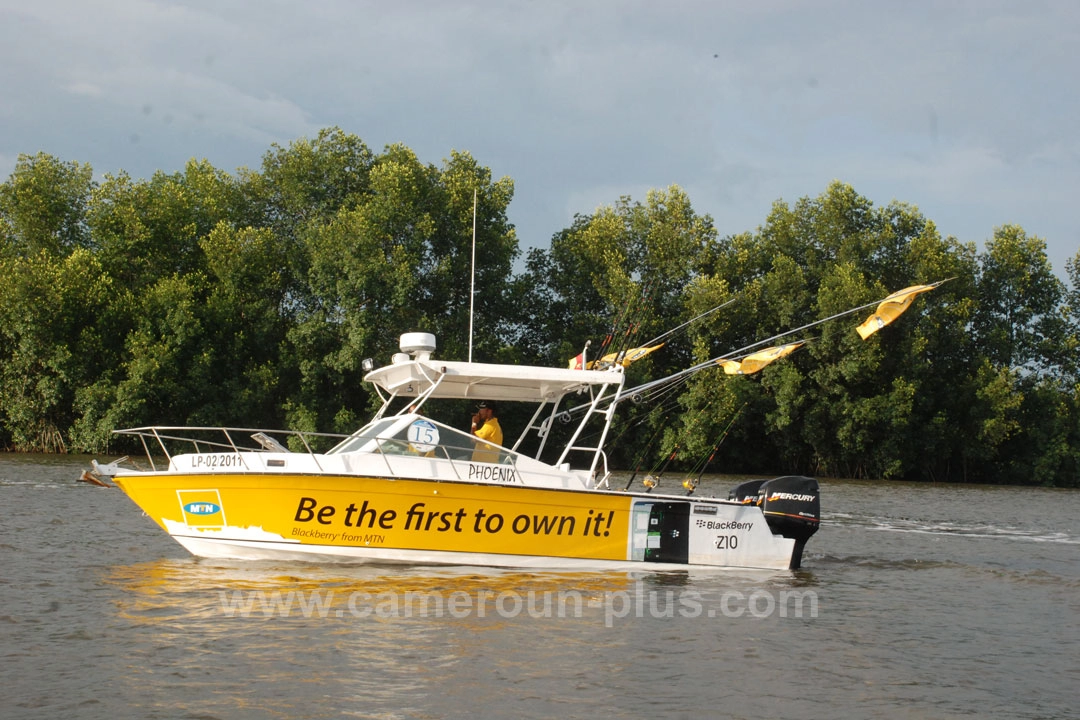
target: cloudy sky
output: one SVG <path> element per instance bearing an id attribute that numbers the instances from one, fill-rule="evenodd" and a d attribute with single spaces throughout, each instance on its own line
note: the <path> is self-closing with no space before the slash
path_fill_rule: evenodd
<path id="1" fill-rule="evenodd" d="M 46 152 L 63 160 L 90 163 L 98 176 L 123 170 L 136 177 L 179 171 L 190 158 L 204 158 L 220 169 L 258 168 L 267 150 L 335 125 L 362 138 L 375 152 L 398 141 L 412 148 L 423 162 L 439 165 L 452 149 L 463 150 L 517 186 L 510 213 L 522 247 L 543 246 L 573 219 L 626 195 L 642 202 L 648 189 L 678 184 L 688 192 L 696 211 L 710 214 L 722 235 L 752 230 L 764 221 L 773 202 L 818 195 L 836 178 L 880 206 L 896 199 L 916 206 L 946 234 L 981 245 L 1000 224 L 1015 223 L 1045 240 L 1056 272 L 1080 249 L 1080 4 L 1071 0 L 915 0 L 900 2 L 854 0 L 568 1 L 176 0 L 0 0 L 0 178 L 8 178 L 20 153 Z"/>

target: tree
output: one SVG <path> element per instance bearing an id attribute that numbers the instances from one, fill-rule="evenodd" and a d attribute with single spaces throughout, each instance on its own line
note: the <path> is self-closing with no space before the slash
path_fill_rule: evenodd
<path id="1" fill-rule="evenodd" d="M 705 268 L 703 263 L 715 254 L 716 233 L 711 218 L 695 213 L 685 192 L 676 185 L 665 190 L 650 190 L 643 204 L 625 196 L 612 206 L 599 208 L 591 217 L 577 216 L 572 226 L 553 237 L 550 251 L 533 251 L 528 257 L 526 282 L 549 309 L 538 314 L 532 327 L 536 336 L 547 339 L 547 344 L 535 349 L 542 362 L 561 366 L 581 352 L 587 341 L 591 342 L 590 359 L 645 343 L 689 319 L 688 301 Z M 656 432 L 656 423 L 665 422 L 672 428 L 678 426 L 646 408 L 628 410 L 614 431 L 620 440 L 611 453 L 615 463 L 633 462 L 637 450 Z M 665 374 L 689 364 L 692 344 L 684 335 L 670 339 L 662 350 L 628 368 L 628 383 Z M 676 432 L 673 428 L 666 444 L 656 443 L 656 453 L 669 451 Z"/>
<path id="2" fill-rule="evenodd" d="M 264 156 L 260 172 L 241 171 L 241 180 L 261 220 L 277 234 L 292 240 L 312 221 L 327 221 L 341 210 L 351 208 L 359 198 L 368 194 L 368 182 L 375 155 L 360 138 L 334 127 L 320 130 L 315 139 L 301 138 L 284 147 L 274 144 Z"/>
<path id="3" fill-rule="evenodd" d="M 798 472 L 883 477 L 912 477 L 926 461 L 919 444 L 931 441 L 923 427 L 929 407 L 957 380 L 930 367 L 927 352 L 967 363 L 966 325 L 970 320 L 970 304 L 963 301 L 974 273 L 974 248 L 939 238 L 935 227 L 913 207 L 897 202 L 878 209 L 846 185 L 833 182 L 819 198 L 803 198 L 790 207 L 778 201 L 760 230 L 723 239 L 713 260 L 714 278 L 724 277 L 738 301 L 731 309 L 699 329 L 721 339 L 727 350 L 769 343 L 780 334 L 875 301 L 902 287 L 953 277 L 957 279 L 917 303 L 891 328 L 863 342 L 852 329 L 863 317 L 834 319 L 782 340 L 808 339 L 808 347 L 742 381 L 760 388 L 731 435 L 758 448 L 757 472 Z M 930 303 L 946 305 L 950 320 L 939 324 L 920 308 Z M 699 358 L 717 355 L 716 343 L 698 342 L 709 350 Z M 726 449 L 732 456 L 739 452 L 736 441 Z M 957 448 L 948 443 L 946 458 Z"/>
<path id="4" fill-rule="evenodd" d="M 1034 373 L 1045 373 L 1053 368 L 1054 349 L 1063 339 L 1063 327 L 1057 311 L 1063 296 L 1063 285 L 1055 275 L 1046 254 L 1045 240 L 1028 236 L 1019 226 L 1006 225 L 995 229 L 993 238 L 987 242 L 985 252 L 980 258 L 980 269 L 977 282 L 978 310 L 974 318 L 974 328 L 980 344 L 991 361 L 1000 367 L 1021 368 Z"/>
<path id="5" fill-rule="evenodd" d="M 170 175 L 158 172 L 148 181 L 134 180 L 125 173 L 106 177 L 94 194 L 88 212 L 88 221 L 96 254 L 105 269 L 119 282 L 136 292 L 174 274 L 184 275 L 205 271 L 205 258 L 198 242 L 223 221 L 236 225 L 248 215 L 246 202 L 236 180 L 206 163 L 191 160 L 183 172 Z"/>
<path id="6" fill-rule="evenodd" d="M 686 287 L 704 271 L 703 260 L 711 256 L 717 236 L 711 217 L 696 215 L 685 192 L 676 185 L 664 190 L 650 190 L 643 204 L 624 196 L 613 206 L 600 208 L 590 217 L 576 216 L 573 226 L 553 237 L 550 252 L 535 251 L 529 255 L 528 268 L 531 283 L 553 306 L 547 325 L 537 330 L 553 341 L 545 356 L 552 362 L 564 362 L 580 352 L 586 340 L 597 340 L 592 352 L 622 315 L 623 330 L 633 324 L 635 340 L 643 342 L 686 320 Z M 690 357 L 685 347 L 681 354 L 666 352 L 669 367 Z"/>
<path id="7" fill-rule="evenodd" d="M 306 299 L 289 334 L 289 361 L 295 368 L 299 387 L 289 400 L 290 423 L 352 430 L 358 414 L 375 399 L 358 381 L 364 357 L 388 357 L 396 348 L 397 336 L 409 330 L 426 330 L 437 335 L 441 357 L 464 358 L 468 353 L 469 298 L 474 190 L 477 198 L 477 254 L 476 359 L 496 359 L 505 348 L 498 333 L 512 322 L 516 310 L 498 302 L 510 285 L 512 263 L 517 251 L 516 237 L 505 216 L 513 185 L 507 178 L 497 182 L 467 154 L 454 152 L 441 168 L 420 163 L 412 151 L 402 146 L 391 146 L 373 160 L 362 192 L 325 221 L 312 221 L 299 236 L 307 268 Z"/>
<path id="8" fill-rule="evenodd" d="M 288 324 L 283 308 L 287 292 L 287 249 L 268 228 L 249 228 L 237 229 L 222 221 L 214 230 L 200 241 L 209 272 L 209 286 L 203 310 L 206 330 L 201 355 L 209 360 L 195 366 L 204 375 L 190 378 L 203 400 L 191 419 L 199 424 L 255 424 L 259 426 L 280 426 L 285 418 L 280 410 L 287 388 L 281 385 L 279 350 L 285 341 Z"/>
<path id="9" fill-rule="evenodd" d="M 29 257 L 0 258 L 0 274 L 5 280 L 0 286 L 0 422 L 15 450 L 53 452 L 67 450 L 69 430 L 74 420 L 73 401 L 78 389 L 94 381 L 101 369 L 107 342 L 100 332 L 108 327 L 111 284 L 94 257 L 87 250 L 78 248 L 65 257 L 58 257 L 44 249 Z"/>
<path id="10" fill-rule="evenodd" d="M 0 441 L 18 449 L 101 449 L 115 427 L 160 423 L 285 425 L 304 430 L 352 430 L 379 400 L 361 384 L 363 358 L 389 358 L 402 331 L 434 332 L 441 358 L 562 365 L 591 340 L 590 357 L 646 342 L 724 303 L 724 307 L 666 339 L 664 348 L 627 368 L 629 387 L 697 363 L 798 339 L 807 346 L 752 376 L 736 377 L 708 368 L 619 412 L 609 448 L 610 467 L 651 466 L 681 448 L 671 471 L 692 470 L 725 438 L 714 467 L 746 471 L 1080 485 L 1080 254 L 1068 263 L 1069 287 L 1052 275 L 1043 241 L 1010 224 L 997 228 L 983 253 L 940 233 L 915 207 L 898 201 L 879 208 L 844 183 L 833 182 L 819 196 L 776 202 L 757 230 L 718 238 L 711 217 L 697 214 L 678 186 L 648 192 L 642 203 L 625 196 L 553 234 L 550 248 L 530 251 L 524 273 L 514 275 L 518 238 L 506 215 L 515 188 L 510 178 L 495 179 L 467 153 L 454 151 L 436 166 L 399 144 L 375 154 L 356 136 L 333 127 L 266 153 L 260 170 L 241 169 L 235 177 L 193 159 L 182 172 L 135 180 L 122 173 L 95 184 L 89 167 L 44 155 L 22 156 L 0 193 Z M 852 329 L 866 315 L 835 317 L 854 306 L 871 306 L 896 289 L 949 278 L 949 282 L 918 298 L 893 324 L 863 341 Z"/>
<path id="11" fill-rule="evenodd" d="M 84 164 L 63 162 L 43 152 L 33 156 L 19 155 L 13 174 L 0 188 L 0 238 L 5 243 L 1 253 L 29 257 L 36 256 L 41 250 L 53 255 L 66 255 L 78 248 L 87 246 L 89 237 L 85 215 L 90 196 L 94 189 L 91 166 Z"/>
<path id="12" fill-rule="evenodd" d="M 912 240 L 899 266 L 910 269 L 911 275 L 896 285 L 912 284 L 929 280 L 949 280 L 926 298 L 924 311 L 913 315 L 919 308 L 909 310 L 899 331 L 877 335 L 878 341 L 887 346 L 886 357 L 905 358 L 907 376 L 916 385 L 911 420 L 905 434 L 906 476 L 912 479 L 946 480 L 959 478 L 970 460 L 964 452 L 970 438 L 977 436 L 981 420 L 978 409 L 983 406 L 973 401 L 981 383 L 981 357 L 970 329 L 977 302 L 975 288 L 977 269 L 976 252 L 973 244 L 961 244 L 951 237 L 941 238 L 933 222 L 927 222 L 921 234 Z"/>
<path id="13" fill-rule="evenodd" d="M 1061 364 L 1067 383 L 1076 386 L 1080 386 L 1080 250 L 1076 255 L 1067 261 L 1066 269 L 1070 284 L 1066 290 L 1063 314 L 1067 326 L 1066 335 L 1061 348 Z"/>

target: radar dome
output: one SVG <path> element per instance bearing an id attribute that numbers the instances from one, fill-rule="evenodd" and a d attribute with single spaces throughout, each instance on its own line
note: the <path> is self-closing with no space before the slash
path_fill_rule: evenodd
<path id="1" fill-rule="evenodd" d="M 401 335 L 399 345 L 401 351 L 414 355 L 420 355 L 429 356 L 436 348 L 436 338 L 434 334 L 421 332 L 414 332 Z"/>

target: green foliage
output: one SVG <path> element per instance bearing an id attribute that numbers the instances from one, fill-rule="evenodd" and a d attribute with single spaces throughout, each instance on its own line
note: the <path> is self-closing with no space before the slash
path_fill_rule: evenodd
<path id="1" fill-rule="evenodd" d="M 356 380 L 365 357 L 387 357 L 395 351 L 398 334 L 411 329 L 433 332 L 439 339 L 443 357 L 465 357 L 468 352 L 468 323 L 474 191 L 477 199 L 477 281 L 475 360 L 495 359 L 502 347 L 497 330 L 514 325 L 514 308 L 501 301 L 511 287 L 511 266 L 516 253 L 516 239 L 505 215 L 514 188 L 507 178 L 493 183 L 489 173 L 465 153 L 453 153 L 441 168 L 422 164 L 410 149 L 392 145 L 368 164 L 366 180 L 352 184 L 364 191 L 342 203 L 332 216 L 309 222 L 298 237 L 298 249 L 305 258 L 305 288 L 296 294 L 303 297 L 294 323 L 287 331 L 286 361 L 298 381 L 291 406 L 297 418 L 315 418 L 322 427 L 345 432 L 356 428 L 335 426 L 354 417 L 351 412 L 370 409 L 376 398 Z"/>
<path id="2" fill-rule="evenodd" d="M 34 156 L 20 155 L 10 178 L 0 188 L 0 240 L 4 240 L 1 254 L 29 257 L 43 251 L 52 255 L 66 254 L 87 245 L 89 241 L 84 215 L 94 186 L 91 166 L 78 163 L 64 163 L 42 152 Z"/>
<path id="3" fill-rule="evenodd" d="M 550 252 L 535 251 L 529 255 L 527 281 L 551 309 L 537 317 L 533 331 L 551 342 L 539 352 L 546 362 L 562 364 L 579 353 L 587 340 L 598 340 L 594 353 L 617 317 L 635 325 L 634 340 L 644 342 L 687 319 L 687 286 L 703 273 L 702 261 L 713 254 L 717 235 L 710 218 L 696 215 L 685 192 L 675 185 L 666 190 L 650 190 L 643 205 L 622 197 L 614 207 L 599 208 L 591 217 L 576 216 L 573 226 L 553 237 Z M 675 366 L 687 357 L 685 347 L 681 353 L 668 348 L 668 361 L 657 369 Z"/>
<path id="4" fill-rule="evenodd" d="M 69 430 L 75 419 L 74 400 L 77 390 L 95 379 L 104 347 L 99 331 L 107 327 L 111 284 L 94 257 L 84 249 L 77 249 L 65 257 L 57 257 L 44 250 L 30 257 L 0 258 L 0 333 L 0 422 L 15 450 L 59 451 L 67 448 Z"/>
<path id="5" fill-rule="evenodd" d="M 510 178 L 495 179 L 467 153 L 454 151 L 437 166 L 399 144 L 374 153 L 359 138 L 332 127 L 285 146 L 271 146 L 258 170 L 241 170 L 235 177 L 194 159 L 179 173 L 135 180 L 123 173 L 94 182 L 90 167 L 42 155 L 22 156 L 0 194 L 0 445 L 18 450 L 105 450 L 114 428 L 152 424 L 281 426 L 314 432 L 351 432 L 379 401 L 361 382 L 363 358 L 388 358 L 400 333 L 421 329 L 437 335 L 441 357 L 563 366 L 590 342 L 589 357 L 646 342 L 722 304 L 729 304 L 666 338 L 664 348 L 626 369 L 630 386 L 682 368 L 798 339 L 804 347 L 751 376 L 729 376 L 716 366 L 619 411 L 609 447 L 609 466 L 649 471 L 671 462 L 668 472 L 806 473 L 864 477 L 1080 485 L 1080 254 L 1067 264 L 1068 285 L 1052 274 L 1043 241 L 1011 225 L 996 228 L 984 251 L 946 237 L 912 205 L 896 202 L 878 208 L 847 184 L 832 182 L 820 196 L 775 203 L 757 230 L 719 238 L 710 216 L 697 214 L 679 186 L 649 191 L 642 202 L 624 196 L 554 233 L 549 248 L 531 250 L 517 275 L 518 241 L 506 214 L 515 189 Z M 853 330 L 884 296 L 903 287 L 946 279 L 950 281 L 916 299 L 897 321 L 863 341 Z M 474 330 L 469 338 L 475 198 L 476 278 Z M 508 407 L 504 423 L 522 423 Z"/>
<path id="6" fill-rule="evenodd" d="M 125 174 L 107 177 L 96 189 L 89 204 L 87 219 L 97 256 L 110 275 L 125 286 L 137 292 L 172 274 L 187 275 L 205 270 L 205 257 L 200 248 L 200 240 L 223 221 L 235 225 L 245 214 L 241 190 L 232 178 L 203 162 L 190 161 L 184 172 L 170 175 L 158 172 L 148 181 L 135 181 Z"/>
<path id="7" fill-rule="evenodd" d="M 987 242 L 987 251 L 981 265 L 978 281 L 978 310 L 974 318 L 974 326 L 984 353 L 997 365 L 1004 367 L 1023 367 L 1036 372 L 1044 372 L 1053 367 L 1054 349 L 1060 347 L 1065 329 L 1059 310 L 1063 294 L 1063 285 L 1054 274 L 1047 258 L 1045 242 L 1037 237 L 1028 237 L 1021 227 L 1008 225 L 996 229 L 993 238 Z"/>

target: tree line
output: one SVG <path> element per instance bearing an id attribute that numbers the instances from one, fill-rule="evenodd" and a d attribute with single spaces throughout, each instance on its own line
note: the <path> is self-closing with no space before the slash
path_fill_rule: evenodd
<path id="1" fill-rule="evenodd" d="M 877 207 L 846 184 L 833 182 L 818 196 L 776 202 L 757 230 L 722 237 L 679 186 L 649 191 L 643 201 L 622 197 L 554 233 L 549 246 L 522 251 L 507 212 L 515 187 L 462 151 L 431 165 L 400 144 L 375 153 L 357 136 L 332 128 L 266 152 L 259 169 L 228 173 L 194 159 L 180 172 L 135 180 L 123 172 L 95 180 L 90 166 L 41 154 L 20 156 L 0 195 L 0 447 L 17 451 L 121 452 L 112 429 L 152 424 L 269 427 L 349 433 L 380 403 L 361 380 L 363 358 L 388 359 L 402 332 L 421 330 L 436 334 L 441 358 L 465 359 L 468 344 L 471 259 L 475 207 L 476 275 L 473 358 L 480 361 L 559 366 L 616 330 L 630 343 L 658 336 L 717 306 L 725 307 L 686 327 L 659 350 L 627 368 L 631 386 L 806 325 L 805 347 L 752 376 L 728 376 L 719 368 L 700 371 L 667 392 L 620 409 L 608 455 L 612 468 L 648 468 L 675 455 L 673 467 L 695 468 L 711 453 L 709 471 L 1080 486 L 1080 251 L 1067 265 L 1068 284 L 1054 275 L 1043 240 L 1014 225 L 998 226 L 982 248 L 945 236 L 913 206 L 899 202 Z M 854 331 L 859 315 L 813 324 L 908 286 L 950 279 L 919 298 L 894 324 L 863 341 Z"/>

